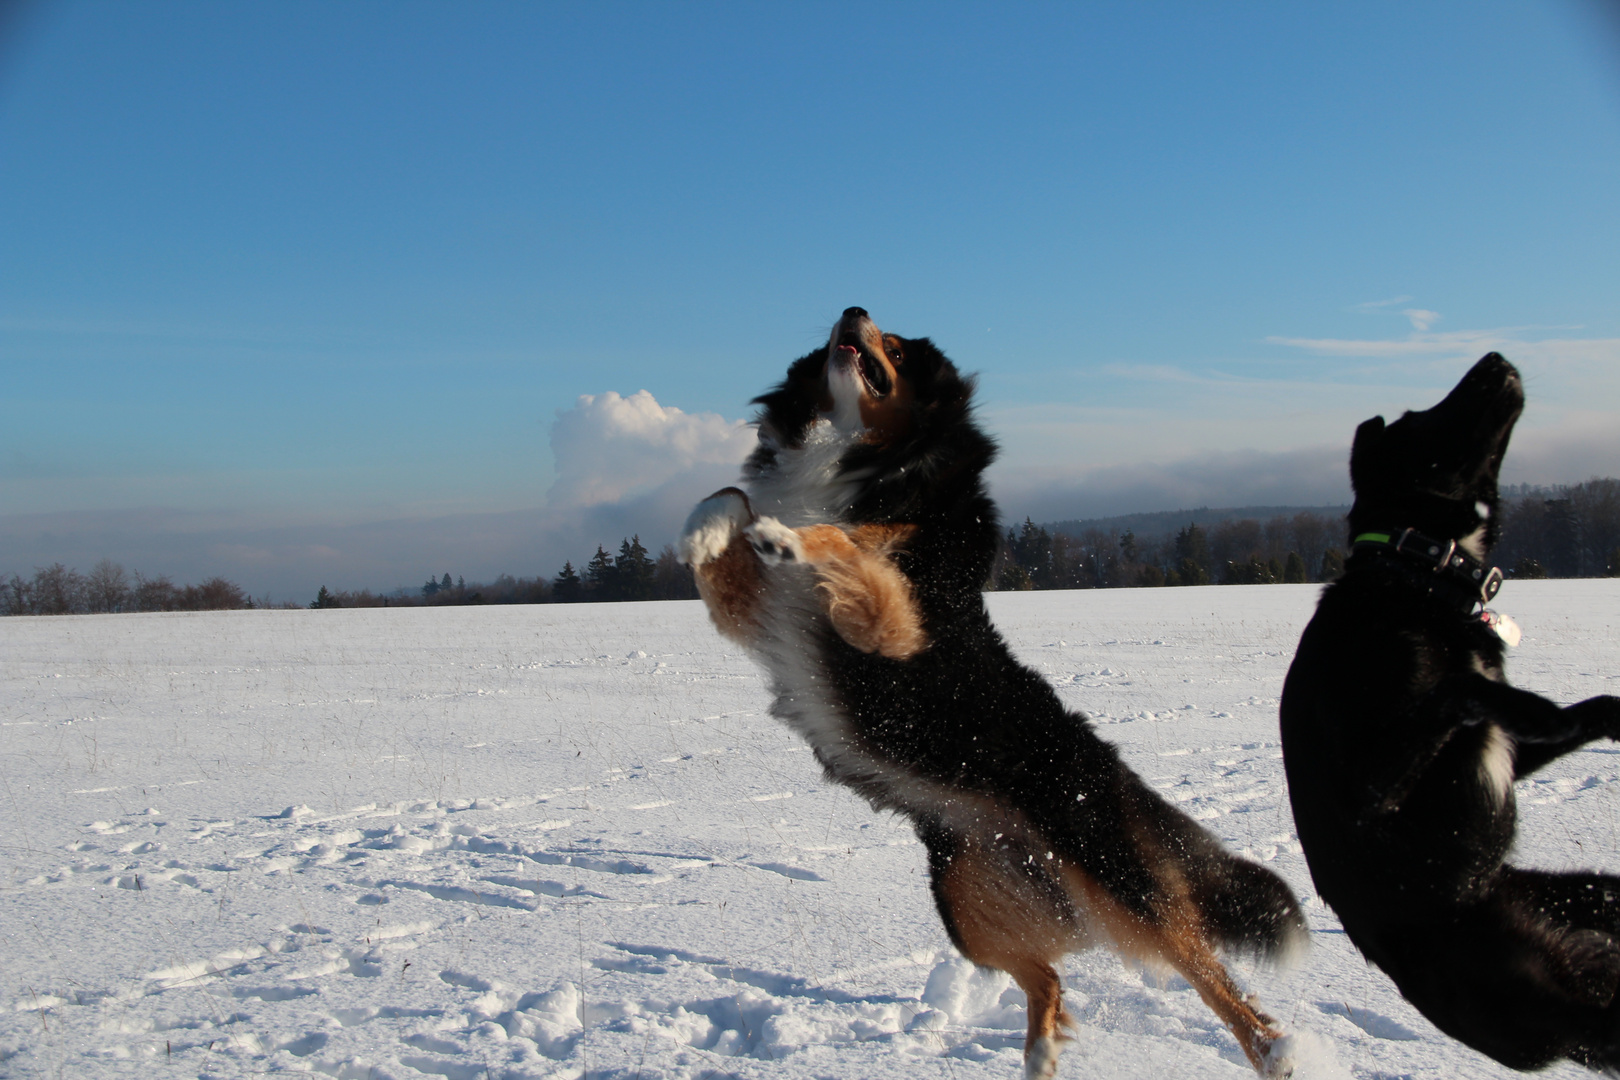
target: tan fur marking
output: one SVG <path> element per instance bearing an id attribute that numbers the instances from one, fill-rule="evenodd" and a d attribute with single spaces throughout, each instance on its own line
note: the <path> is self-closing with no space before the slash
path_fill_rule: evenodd
<path id="1" fill-rule="evenodd" d="M 884 443 L 903 436 L 909 431 L 914 393 L 909 379 L 905 376 L 903 358 L 897 365 L 893 355 L 901 350 L 901 340 L 893 335 L 884 335 L 869 319 L 861 320 L 861 337 L 864 348 L 885 370 L 891 382 L 891 391 L 881 399 L 875 398 L 863 388 L 859 403 L 861 421 L 869 442 Z M 827 387 L 827 369 L 824 365 L 818 406 L 824 414 L 832 409 L 832 396 Z M 829 347 L 829 363 L 832 349 L 842 334 L 846 324 L 842 320 L 834 327 Z"/>
<path id="2" fill-rule="evenodd" d="M 863 395 L 860 405 L 862 422 L 868 433 L 868 441 L 883 444 L 904 436 L 909 431 L 913 394 L 910 382 L 890 364 L 884 363 L 890 370 L 894 382 L 892 391 L 882 399 L 875 400 L 868 395 Z"/>
<path id="3" fill-rule="evenodd" d="M 863 343 L 886 371 L 891 381 L 892 391 L 880 400 L 863 393 L 860 404 L 860 413 L 870 441 L 883 443 L 905 435 L 910 428 L 910 411 L 914 396 L 910 381 L 905 375 L 902 356 L 900 364 L 895 363 L 894 355 L 900 348 L 900 340 L 892 335 L 883 335 L 869 321 Z"/>
<path id="4" fill-rule="evenodd" d="M 1084 902 L 1121 951 L 1147 962 L 1167 963 L 1192 985 L 1209 1008 L 1226 1024 L 1257 1071 L 1265 1075 L 1264 1053 L 1280 1035 L 1272 1019 L 1254 1009 L 1208 944 L 1196 906 L 1186 895 L 1175 895 L 1158 905 L 1161 909 L 1151 921 L 1125 910 L 1094 879 L 1071 865 L 1063 869 L 1071 892 L 1084 896 Z"/>
<path id="5" fill-rule="evenodd" d="M 720 556 L 693 569 L 699 592 L 715 625 L 722 635 L 746 645 L 752 644 L 759 630 L 756 614 L 763 589 L 758 556 L 745 537 L 738 534 Z"/>
<path id="6" fill-rule="evenodd" d="M 928 641 L 909 581 L 888 558 L 889 550 L 915 527 L 867 526 L 855 531 L 873 548 L 865 551 L 846 531 L 830 525 L 814 525 L 796 530 L 804 547 L 804 558 L 821 579 L 818 585 L 834 628 L 845 641 L 863 651 L 898 660 L 907 660 L 927 647 Z"/>
<path id="7" fill-rule="evenodd" d="M 1027 996 L 1029 1016 L 1025 1047 L 1027 1057 L 1038 1038 L 1068 1039 L 1061 1029 L 1075 1026 L 1062 1005 L 1062 984 L 1052 964 L 1074 948 L 1079 931 L 1075 913 L 1035 881 L 1010 872 L 1005 861 L 964 844 L 938 883 L 964 954 L 976 964 L 1008 972 Z"/>
<path id="8" fill-rule="evenodd" d="M 884 556 L 901 545 L 917 533 L 919 527 L 913 524 L 862 524 L 847 531 L 853 545 L 864 551 Z"/>

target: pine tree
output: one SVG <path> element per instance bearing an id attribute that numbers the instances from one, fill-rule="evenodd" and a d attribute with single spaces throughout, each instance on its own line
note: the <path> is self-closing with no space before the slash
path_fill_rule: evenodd
<path id="1" fill-rule="evenodd" d="M 1053 588 L 1052 559 L 1052 546 L 1051 537 L 1043 527 L 1037 526 L 1027 517 L 1017 538 L 1010 541 L 1015 560 L 1025 572 L 1032 588 L 1044 589 Z"/>
<path id="2" fill-rule="evenodd" d="M 313 609 L 341 608 L 341 603 L 337 596 L 333 595 L 323 584 L 319 589 L 317 597 L 309 606 Z"/>
<path id="3" fill-rule="evenodd" d="M 1282 580 L 1286 583 L 1306 583 L 1306 566 L 1303 558 L 1298 552 L 1289 550 L 1283 571 Z"/>
<path id="4" fill-rule="evenodd" d="M 1138 560 L 1138 553 L 1137 542 L 1133 531 L 1128 529 L 1119 536 L 1119 544 L 1123 561 L 1128 564 L 1135 564 Z"/>
<path id="5" fill-rule="evenodd" d="M 585 584 L 592 600 L 599 601 L 611 601 L 619 599 L 618 581 L 613 558 L 599 545 L 595 554 L 587 565 L 584 577 Z"/>
<path id="6" fill-rule="evenodd" d="M 1210 583 L 1208 568 L 1209 559 L 1207 534 L 1193 522 L 1178 532 L 1175 539 L 1175 552 L 1177 576 L 1181 585 L 1206 585 Z"/>
<path id="7" fill-rule="evenodd" d="M 637 534 L 622 542 L 620 552 L 613 566 L 620 600 L 649 600 L 653 598 L 653 583 L 656 567 L 639 539 Z"/>
<path id="8" fill-rule="evenodd" d="M 582 597 L 583 585 L 579 576 L 572 566 L 570 561 L 565 561 L 564 567 L 553 581 L 553 594 L 556 601 L 570 603 L 579 601 Z"/>

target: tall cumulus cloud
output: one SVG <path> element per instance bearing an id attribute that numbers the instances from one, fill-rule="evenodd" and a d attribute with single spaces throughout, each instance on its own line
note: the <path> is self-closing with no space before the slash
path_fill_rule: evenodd
<path id="1" fill-rule="evenodd" d="M 660 405 L 646 389 L 625 397 L 615 392 L 581 396 L 572 409 L 558 411 L 549 436 L 558 476 L 547 495 L 552 508 L 577 507 L 586 508 L 645 498 L 663 488 L 684 482 L 688 477 L 712 475 L 719 468 L 731 474 L 757 443 L 754 430 L 743 420 L 729 420 L 715 413 L 687 413 L 678 408 Z"/>

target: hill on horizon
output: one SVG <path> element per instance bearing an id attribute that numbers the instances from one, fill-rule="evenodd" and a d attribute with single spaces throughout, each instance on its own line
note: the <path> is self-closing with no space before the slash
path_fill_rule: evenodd
<path id="1" fill-rule="evenodd" d="M 1050 533 L 1079 536 L 1092 528 L 1116 535 L 1129 530 L 1141 539 L 1155 539 L 1170 536 L 1189 524 L 1196 524 L 1205 528 L 1223 521 L 1249 519 L 1264 521 L 1280 516 L 1290 517 L 1303 512 L 1320 516 L 1343 518 L 1351 507 L 1345 504 L 1333 506 L 1255 506 L 1228 508 L 1214 508 L 1204 507 L 1171 511 L 1157 511 L 1087 519 L 1070 519 L 1046 523 L 1041 526 Z"/>

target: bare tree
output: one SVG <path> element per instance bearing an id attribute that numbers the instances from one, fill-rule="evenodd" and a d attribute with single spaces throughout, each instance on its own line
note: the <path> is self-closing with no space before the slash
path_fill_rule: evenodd
<path id="1" fill-rule="evenodd" d="M 665 600 L 696 599 L 698 594 L 694 577 L 690 568 L 680 563 L 672 544 L 666 544 L 659 553 L 653 573 L 653 594 L 655 598 Z"/>
<path id="2" fill-rule="evenodd" d="M 135 610 L 148 612 L 161 611 L 172 611 L 178 608 L 180 594 L 172 582 L 165 574 L 149 579 L 136 570 L 135 574 L 134 605 Z"/>
<path id="3" fill-rule="evenodd" d="M 9 615 L 24 615 L 33 613 L 33 591 L 31 582 L 13 573 L 9 582 L 0 582 L 0 610 Z"/>
<path id="4" fill-rule="evenodd" d="M 242 588 L 229 580 L 217 576 L 195 586 L 188 585 L 180 593 L 178 606 L 184 610 L 196 611 L 241 609 L 247 606 L 247 598 Z"/>
<path id="5" fill-rule="evenodd" d="M 85 578 L 59 562 L 43 568 L 37 568 L 33 583 L 35 611 L 40 614 L 70 614 L 85 610 Z"/>
<path id="6" fill-rule="evenodd" d="M 1306 511 L 1295 514 L 1291 522 L 1293 549 L 1298 552 L 1307 568 L 1320 566 L 1323 552 L 1339 538 L 1335 528 L 1336 524 L 1332 519 Z"/>
<path id="7" fill-rule="evenodd" d="M 94 613 L 111 613 L 125 610 L 132 598 L 127 577 L 123 567 L 107 558 L 102 558 L 85 578 L 85 597 L 88 610 Z"/>

